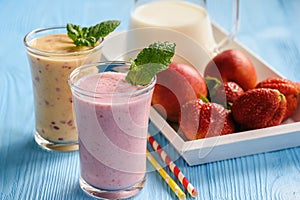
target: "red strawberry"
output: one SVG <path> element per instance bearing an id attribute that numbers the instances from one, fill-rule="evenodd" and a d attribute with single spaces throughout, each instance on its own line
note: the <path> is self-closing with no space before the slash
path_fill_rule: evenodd
<path id="1" fill-rule="evenodd" d="M 226 92 L 227 102 L 234 103 L 235 100 L 243 93 L 244 93 L 244 91 L 237 83 L 233 82 L 228 82 L 224 84 L 225 92 Z"/>
<path id="2" fill-rule="evenodd" d="M 214 100 L 215 102 L 220 104 L 224 104 L 224 102 L 227 102 L 227 105 L 231 106 L 234 102 L 244 91 L 239 85 L 234 82 L 228 82 L 224 83 L 223 87 L 221 86 L 217 88 L 216 89 L 216 94 L 217 94 Z M 224 97 L 225 96 L 220 94 L 224 93 L 224 91 L 225 89 L 226 99 L 225 101 L 222 97 L 222 96 Z"/>
<path id="3" fill-rule="evenodd" d="M 193 140 L 197 139 L 210 137 L 222 135 L 233 133 L 235 130 L 234 124 L 231 117 L 230 112 L 220 105 L 215 103 L 209 103 L 211 102 L 205 103 L 200 99 L 198 100 L 193 100 L 186 103 L 182 106 L 181 113 L 179 121 L 180 128 L 184 134 L 189 140 Z"/>
<path id="4" fill-rule="evenodd" d="M 238 98 L 234 103 L 231 109 L 232 114 L 235 121 L 240 125 L 242 130 L 246 130 L 262 128 L 278 125 L 282 122 L 285 115 L 286 109 L 286 101 L 285 96 L 275 89 L 263 88 L 257 89 L 252 89 L 245 92 L 240 96 Z"/>
<path id="5" fill-rule="evenodd" d="M 256 88 L 270 88 L 279 90 L 285 96 L 287 103 L 287 110 L 283 120 L 285 120 L 291 117 L 295 112 L 300 99 L 300 87 L 294 82 L 290 80 L 282 78 L 269 78 L 267 79 L 262 81 L 257 84 Z"/>
<path id="6" fill-rule="evenodd" d="M 237 83 L 231 81 L 222 83 L 217 79 L 212 77 L 208 77 L 205 79 L 206 81 L 209 92 L 209 95 L 211 102 L 214 102 L 222 105 L 225 106 L 231 107 L 232 103 L 237 99 L 237 97 L 241 95 L 244 91 Z"/>

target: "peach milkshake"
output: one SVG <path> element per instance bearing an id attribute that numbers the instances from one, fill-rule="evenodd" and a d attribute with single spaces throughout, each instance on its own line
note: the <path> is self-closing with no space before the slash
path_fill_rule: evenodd
<path id="1" fill-rule="evenodd" d="M 71 71 L 83 64 L 95 62 L 99 61 L 101 56 L 101 44 L 102 38 L 92 46 L 76 46 L 67 33 L 66 27 L 56 27 L 52 28 L 38 29 L 27 34 L 24 39 L 30 66 L 33 86 L 35 111 L 35 139 L 38 144 L 48 150 L 67 151 L 78 150 L 78 137 L 75 120 L 73 113 L 73 108 L 72 95 L 68 83 L 68 77 Z"/>

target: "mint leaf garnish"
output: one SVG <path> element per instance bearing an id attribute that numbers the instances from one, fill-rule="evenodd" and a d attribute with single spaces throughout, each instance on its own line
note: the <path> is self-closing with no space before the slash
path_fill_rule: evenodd
<path id="1" fill-rule="evenodd" d="M 149 84 L 154 76 L 161 71 L 167 69 L 173 57 L 175 52 L 175 48 L 176 44 L 168 42 L 156 42 L 143 49 L 137 56 L 135 60 L 131 60 L 131 64 L 128 72 L 126 77 L 126 81 L 134 85 L 145 85 Z"/>
<path id="2" fill-rule="evenodd" d="M 109 20 L 100 23 L 94 26 L 88 27 L 83 27 L 69 23 L 68 23 L 66 27 L 67 29 L 68 35 L 73 41 L 76 46 L 89 46 L 94 47 L 95 44 L 99 39 L 104 37 L 115 30 L 119 25 L 121 21 L 115 20 Z"/>

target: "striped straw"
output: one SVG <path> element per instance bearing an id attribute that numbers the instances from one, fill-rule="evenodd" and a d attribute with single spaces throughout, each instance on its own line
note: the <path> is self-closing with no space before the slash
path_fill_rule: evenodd
<path id="1" fill-rule="evenodd" d="M 198 196 L 198 192 L 196 190 L 186 177 L 184 175 L 178 167 L 174 163 L 166 153 L 161 147 L 155 139 L 148 133 L 148 141 L 155 151 L 157 151 L 157 152 L 163 161 L 167 164 L 169 168 L 176 177 L 184 187 L 190 194 L 194 198 Z"/>
<path id="2" fill-rule="evenodd" d="M 161 176 L 180 200 L 184 200 L 186 197 L 185 193 L 181 190 L 181 189 L 176 183 L 167 173 L 160 165 L 151 154 L 147 149 L 147 157 L 150 162 L 157 171 L 158 171 Z"/>

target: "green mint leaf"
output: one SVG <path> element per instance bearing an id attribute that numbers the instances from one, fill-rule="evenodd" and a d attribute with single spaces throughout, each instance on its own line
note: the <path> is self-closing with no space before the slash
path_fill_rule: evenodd
<path id="1" fill-rule="evenodd" d="M 89 46 L 94 47 L 95 43 L 100 40 L 99 39 L 104 37 L 115 30 L 119 25 L 121 21 L 115 20 L 109 20 L 100 23 L 94 26 L 88 27 L 83 27 L 69 23 L 66 25 L 68 35 L 73 41 L 76 46 Z"/>
<path id="2" fill-rule="evenodd" d="M 88 31 L 88 37 L 95 37 L 97 41 L 98 40 L 101 38 L 103 38 L 108 35 L 108 34 L 112 32 L 119 26 L 120 22 L 121 21 L 115 20 L 109 20 L 100 23 L 94 26 L 91 26 Z"/>
<path id="3" fill-rule="evenodd" d="M 131 60 L 131 65 L 126 77 L 126 81 L 134 85 L 145 85 L 149 84 L 154 76 L 158 73 L 168 68 L 168 67 L 171 62 L 175 52 L 175 43 L 165 42 L 156 42 L 143 49 L 137 56 L 135 60 Z"/>

